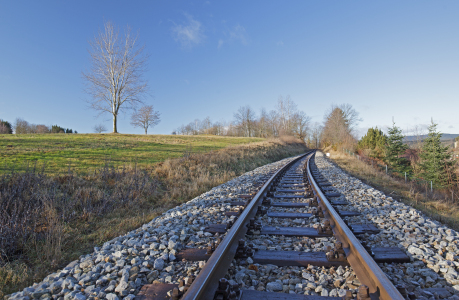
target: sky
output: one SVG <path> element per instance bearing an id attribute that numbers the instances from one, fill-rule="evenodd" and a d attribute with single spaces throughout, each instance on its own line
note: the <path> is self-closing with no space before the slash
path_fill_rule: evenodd
<path id="1" fill-rule="evenodd" d="M 214 121 L 231 121 L 238 107 L 248 105 L 256 111 L 275 109 L 279 96 L 288 96 L 315 122 L 322 122 L 326 111 L 334 104 L 350 103 L 360 115 L 359 134 L 363 135 L 369 127 L 387 128 L 394 121 L 407 135 L 414 126 L 424 127 L 433 119 L 443 133 L 459 133 L 459 1 L 304 1 L 31 1 L 0 1 L 0 118 L 13 123 L 17 117 L 36 124 L 57 125 L 84 133 L 93 132 L 94 125 L 103 124 L 111 130 L 111 115 L 99 115 L 88 106 L 89 95 L 85 94 L 82 73 L 90 69 L 89 43 L 108 20 L 123 30 L 128 24 L 139 36 L 139 40 L 149 55 L 147 72 L 143 75 L 149 84 L 149 92 L 143 101 L 161 113 L 161 122 L 148 133 L 169 134 L 180 125 L 209 116 Z M 142 134 L 143 130 L 130 125 L 130 112 L 119 117 L 118 132 Z"/>

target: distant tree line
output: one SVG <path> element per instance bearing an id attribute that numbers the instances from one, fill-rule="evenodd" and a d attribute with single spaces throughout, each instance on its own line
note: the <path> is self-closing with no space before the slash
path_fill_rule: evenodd
<path id="1" fill-rule="evenodd" d="M 36 133 L 40 134 L 49 133 L 78 133 L 72 129 L 66 128 L 56 125 L 49 126 L 41 124 L 33 124 L 26 121 L 20 118 L 17 118 L 12 126 L 8 121 L 0 120 L 0 134 L 12 134 L 13 132 L 16 134 L 29 134 Z"/>
<path id="2" fill-rule="evenodd" d="M 183 135 L 189 135 L 208 134 L 226 136 L 259 137 L 265 138 L 283 136 L 287 135 L 296 137 L 306 142 L 310 140 L 312 131 L 311 124 L 311 118 L 302 111 L 298 110 L 297 105 L 291 100 L 290 96 L 284 97 L 280 96 L 275 110 L 267 111 L 263 107 L 258 115 L 249 105 L 240 107 L 233 115 L 233 120 L 229 122 L 221 121 L 214 122 L 208 117 L 203 120 L 197 119 L 187 124 L 182 125 L 176 129 L 173 133 Z"/>

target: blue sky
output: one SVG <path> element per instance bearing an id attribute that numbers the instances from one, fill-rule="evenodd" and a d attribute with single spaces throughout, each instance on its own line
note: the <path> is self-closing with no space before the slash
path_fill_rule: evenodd
<path id="1" fill-rule="evenodd" d="M 391 124 L 392 118 L 406 131 L 416 125 L 429 124 L 432 117 L 443 133 L 459 133 L 459 1 L 163 1 L 0 1 L 0 118 L 13 122 L 18 117 L 37 124 L 56 124 L 82 132 L 91 132 L 94 125 L 102 123 L 111 129 L 111 115 L 96 117 L 98 113 L 88 108 L 81 72 L 89 68 L 88 43 L 108 19 L 120 27 L 130 26 L 137 31 L 149 54 L 149 69 L 145 77 L 150 83 L 150 95 L 145 101 L 161 112 L 162 122 L 149 132 L 167 134 L 180 125 L 210 116 L 213 121 L 232 120 L 233 114 L 239 107 L 247 104 L 257 111 L 264 107 L 269 110 L 274 109 L 279 95 L 288 96 L 316 122 L 322 122 L 325 111 L 333 104 L 350 103 L 362 117 L 361 131 L 373 126 L 384 127 Z M 120 117 L 118 127 L 121 133 L 143 133 L 130 125 L 130 114 Z"/>

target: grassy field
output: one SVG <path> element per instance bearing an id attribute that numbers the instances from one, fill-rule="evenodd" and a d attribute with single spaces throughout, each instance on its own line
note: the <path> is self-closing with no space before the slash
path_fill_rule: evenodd
<path id="1" fill-rule="evenodd" d="M 119 167 L 136 164 L 143 169 L 149 168 L 153 164 L 182 156 L 186 153 L 198 153 L 221 149 L 231 145 L 245 144 L 265 140 L 260 138 L 223 137 L 213 136 L 191 136 L 157 135 L 95 134 L 38 134 L 12 135 L 2 134 L 0 138 L 0 174 L 14 171 L 24 171 L 35 166 L 40 170 L 44 167 L 45 173 L 54 175 L 68 172 L 69 168 L 78 174 L 84 174 L 100 168 L 107 163 L 111 166 Z"/>

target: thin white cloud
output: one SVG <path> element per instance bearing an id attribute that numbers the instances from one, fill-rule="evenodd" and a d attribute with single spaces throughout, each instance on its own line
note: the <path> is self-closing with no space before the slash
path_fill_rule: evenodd
<path id="1" fill-rule="evenodd" d="M 172 32 L 175 40 L 180 43 L 182 47 L 186 48 L 190 48 L 197 45 L 203 41 L 205 37 L 203 31 L 202 24 L 198 21 L 194 19 L 190 14 L 184 14 L 187 20 L 184 25 L 177 24 L 172 27 Z"/>
<path id="2" fill-rule="evenodd" d="M 226 38 L 224 39 L 219 39 L 218 44 L 218 48 L 220 48 L 225 44 L 230 44 L 235 42 L 239 42 L 244 45 L 248 45 L 248 36 L 244 27 L 238 24 L 229 30 L 227 30 L 224 34 Z"/>
<path id="3" fill-rule="evenodd" d="M 231 31 L 230 29 L 230 40 L 235 41 L 239 41 L 243 44 L 246 45 L 247 43 L 247 36 L 246 31 L 244 27 L 240 25 L 236 25 Z"/>

